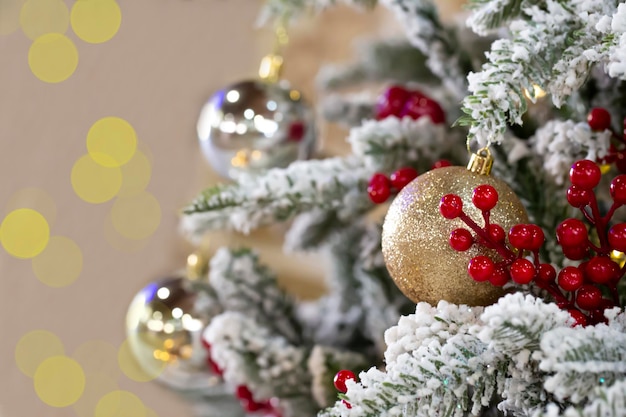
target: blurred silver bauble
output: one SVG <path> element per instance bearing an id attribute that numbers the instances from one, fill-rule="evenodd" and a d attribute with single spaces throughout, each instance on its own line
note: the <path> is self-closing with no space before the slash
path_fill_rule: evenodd
<path id="1" fill-rule="evenodd" d="M 220 308 L 207 282 L 195 281 L 179 277 L 173 277 L 150 283 L 139 291 L 130 304 L 126 319 L 127 340 L 134 357 L 147 375 L 154 377 L 169 385 L 194 385 L 194 378 L 205 385 L 208 379 L 206 373 L 206 363 L 207 351 L 202 345 L 201 334 L 213 316 L 219 313 Z"/>
<path id="2" fill-rule="evenodd" d="M 259 80 L 249 80 L 232 85 L 214 94 L 204 106 L 198 121 L 197 128 L 201 148 L 205 157 L 213 168 L 224 178 L 236 179 L 242 172 L 257 173 L 275 167 L 285 167 L 295 160 L 309 158 L 314 150 L 315 135 L 314 128 L 314 115 L 311 109 L 303 100 L 299 91 L 290 88 L 284 81 L 274 82 Z"/>

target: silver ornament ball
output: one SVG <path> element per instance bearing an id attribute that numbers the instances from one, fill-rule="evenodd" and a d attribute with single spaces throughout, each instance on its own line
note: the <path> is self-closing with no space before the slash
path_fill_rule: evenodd
<path id="1" fill-rule="evenodd" d="M 215 93 L 203 107 L 197 125 L 197 129 L 200 146 L 204 156 L 217 173 L 226 178 L 236 179 L 243 173 L 260 173 L 270 168 L 285 167 L 295 160 L 309 158 L 314 150 L 315 136 L 313 111 L 303 100 L 299 91 L 291 89 L 285 81 L 274 83 L 258 80 L 248 80 L 230 86 Z"/>
<path id="2" fill-rule="evenodd" d="M 207 353 L 202 344 L 201 336 L 204 329 L 213 317 L 222 310 L 208 284 L 201 281 L 194 281 L 175 276 L 150 283 L 138 292 L 130 304 L 126 319 L 127 340 L 131 351 L 144 372 L 151 377 L 156 377 L 166 384 L 173 385 L 182 380 L 189 382 L 190 378 L 206 379 L 206 359 Z"/>

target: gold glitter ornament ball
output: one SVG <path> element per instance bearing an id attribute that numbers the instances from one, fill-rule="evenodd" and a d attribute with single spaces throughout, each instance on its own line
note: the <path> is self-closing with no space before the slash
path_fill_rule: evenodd
<path id="1" fill-rule="evenodd" d="M 464 212 L 482 227 L 484 222 L 481 212 L 471 203 L 473 190 L 480 185 L 489 184 L 497 190 L 499 197 L 496 207 L 491 210 L 490 223 L 500 224 L 506 232 L 514 225 L 528 222 L 526 211 L 513 191 L 502 181 L 491 176 L 473 173 L 463 167 L 445 167 L 426 172 L 407 185 L 397 196 L 390 207 L 383 224 L 382 249 L 386 265 L 392 278 L 403 293 L 415 303 L 425 301 L 435 305 L 441 300 L 457 304 L 476 306 L 493 304 L 503 293 L 502 288 L 494 286 L 488 282 L 476 282 L 468 275 L 467 268 L 469 262 L 474 256 L 485 255 L 498 259 L 496 252 L 475 244 L 466 252 L 457 252 L 449 246 L 449 236 L 454 229 L 462 227 L 469 229 L 460 219 L 448 220 L 439 213 L 439 202 L 445 194 L 456 194 L 462 199 Z"/>

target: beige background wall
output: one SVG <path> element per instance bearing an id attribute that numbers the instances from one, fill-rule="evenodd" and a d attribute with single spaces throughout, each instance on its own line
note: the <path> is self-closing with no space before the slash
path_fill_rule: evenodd
<path id="1" fill-rule="evenodd" d="M 258 3 L 250 0 L 136 0 L 120 2 L 123 24 L 115 37 L 106 43 L 93 45 L 80 41 L 69 29 L 67 35 L 78 45 L 79 68 L 67 81 L 49 85 L 33 77 L 26 58 L 31 41 L 17 28 L 16 18 L 22 0 L 0 0 L 0 109 L 0 211 L 2 219 L 14 207 L 6 204 L 25 187 L 38 187 L 50 197 L 57 215 L 50 219 L 52 234 L 69 236 L 80 246 L 84 259 L 83 271 L 75 284 L 55 290 L 36 280 L 30 261 L 13 258 L 0 248 L 0 415 L 5 417 L 48 416 L 75 416 L 72 407 L 54 409 L 38 400 L 30 378 L 23 375 L 15 366 L 14 351 L 18 339 L 31 330 L 44 329 L 53 332 L 62 340 L 67 355 L 87 341 L 101 340 L 117 348 L 124 339 L 124 316 L 130 299 L 144 284 L 182 266 L 190 249 L 177 234 L 177 210 L 203 187 L 217 180 L 202 160 L 195 140 L 195 124 L 201 105 L 211 92 L 229 83 L 254 74 L 259 60 L 269 45 L 269 36 L 253 29 Z M 102 231 L 112 203 L 91 205 L 78 198 L 70 184 L 70 171 L 75 160 L 85 153 L 85 135 L 95 121 L 106 116 L 119 116 L 132 123 L 142 144 L 152 156 L 152 177 L 147 190 L 157 197 L 163 213 L 158 231 L 134 250 L 114 248 Z M 285 76 L 311 96 L 313 76 L 322 60 L 346 59 L 352 38 L 358 33 L 375 31 L 376 17 L 342 9 L 303 23 L 293 36 Z M 189 416 L 188 407 L 173 394 L 153 383 L 136 383 L 113 371 L 120 388 L 132 391 L 160 416 Z M 319 292 L 322 285 L 313 281 L 316 271 L 285 284 L 296 293 Z M 297 275 L 270 250 L 274 246 L 265 233 L 252 239 L 265 245 L 266 259 L 284 271 L 283 277 Z M 273 240 L 277 231 L 268 234 Z"/>

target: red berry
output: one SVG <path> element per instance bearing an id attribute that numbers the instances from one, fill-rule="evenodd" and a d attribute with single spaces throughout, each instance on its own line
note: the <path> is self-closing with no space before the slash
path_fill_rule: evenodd
<path id="1" fill-rule="evenodd" d="M 445 123 L 445 113 L 439 104 L 435 101 L 418 92 L 416 92 L 408 98 L 401 113 L 402 116 L 407 116 L 415 120 L 416 120 L 424 116 L 429 116 L 433 124 L 441 124 Z"/>
<path id="2" fill-rule="evenodd" d="M 622 173 L 626 173 L 626 153 L 623 151 L 617 153 L 615 163 L 618 170 Z M 626 140 L 626 136 L 625 134 L 624 140 Z"/>
<path id="3" fill-rule="evenodd" d="M 512 227 L 509 232 L 509 241 L 513 247 L 523 250 L 528 250 L 537 251 L 543 243 L 545 238 L 544 234 L 541 228 L 533 224 L 520 224 Z"/>
<path id="4" fill-rule="evenodd" d="M 334 376 L 334 385 L 337 390 L 343 393 L 347 392 L 346 382 L 349 380 L 356 380 L 356 376 L 352 371 L 348 370 L 341 370 Z"/>
<path id="5" fill-rule="evenodd" d="M 531 231 L 531 240 L 529 250 L 536 251 L 540 249 L 543 244 L 545 240 L 545 236 L 542 229 L 538 226 L 530 223 L 529 227 Z"/>
<path id="6" fill-rule="evenodd" d="M 583 222 L 577 219 L 571 218 L 565 220 L 558 225 L 556 230 L 557 240 L 563 247 L 567 247 L 582 246 L 586 247 L 588 242 L 587 243 L 588 235 L 587 230 Z"/>
<path id="7" fill-rule="evenodd" d="M 597 186 L 601 178 L 601 171 L 597 164 L 590 160 L 581 160 L 574 163 L 571 168 L 569 174 L 571 183 L 581 189 L 590 190 Z"/>
<path id="8" fill-rule="evenodd" d="M 239 385 L 236 389 L 235 394 L 238 399 L 245 400 L 253 400 L 253 396 L 251 392 L 247 386 L 243 385 Z"/>
<path id="9" fill-rule="evenodd" d="M 376 116 L 378 120 L 391 116 L 401 117 L 401 114 L 405 104 L 411 93 L 401 86 L 391 86 L 386 90 L 384 94 L 379 97 L 376 107 Z"/>
<path id="10" fill-rule="evenodd" d="M 539 265 L 537 277 L 540 281 L 544 282 L 549 283 L 554 281 L 556 277 L 556 271 L 554 267 L 552 265 L 543 263 Z"/>
<path id="11" fill-rule="evenodd" d="M 590 203 L 592 195 L 591 191 L 573 185 L 568 188 L 567 193 L 567 200 L 570 205 L 576 208 L 580 208 L 584 207 Z"/>
<path id="12" fill-rule="evenodd" d="M 586 274 L 592 282 L 599 284 L 605 284 L 617 277 L 620 271 L 619 265 L 611 260 L 610 258 L 601 256 L 596 256 L 591 258 L 586 266 L 585 270 Z"/>
<path id="13" fill-rule="evenodd" d="M 559 287 L 566 291 L 575 291 L 579 289 L 582 285 L 584 281 L 584 276 L 580 269 L 576 267 L 571 266 L 567 266 L 560 271 L 558 275 L 558 283 Z"/>
<path id="14" fill-rule="evenodd" d="M 611 181 L 610 188 L 610 193 L 615 203 L 622 205 L 626 203 L 626 174 L 622 174 L 617 176 Z"/>
<path id="15" fill-rule="evenodd" d="M 494 208 L 498 201 L 498 194 L 495 188 L 492 186 L 484 184 L 485 185 L 481 185 L 474 189 L 472 199 L 472 203 L 479 209 L 483 211 L 488 211 Z"/>
<path id="16" fill-rule="evenodd" d="M 513 262 L 510 267 L 510 275 L 513 281 L 517 283 L 522 285 L 530 283 L 534 277 L 536 272 L 534 265 L 529 260 L 521 258 L 523 259 L 518 259 Z"/>
<path id="17" fill-rule="evenodd" d="M 223 377 L 223 371 L 216 362 L 214 362 L 212 358 L 209 355 L 206 360 L 210 370 L 216 375 L 221 377 L 222 375 Z"/>
<path id="18" fill-rule="evenodd" d="M 376 173 L 371 178 L 367 189 L 370 200 L 376 204 L 380 204 L 385 202 L 389 197 L 391 192 L 389 179 L 385 175 L 380 173 Z"/>
<path id="19" fill-rule="evenodd" d="M 588 253 L 588 248 L 583 246 L 562 246 L 562 250 L 565 257 L 571 260 L 582 260 Z"/>
<path id="20" fill-rule="evenodd" d="M 468 250 L 472 245 L 474 241 L 472 234 L 466 229 L 462 228 L 459 228 L 452 231 L 449 240 L 450 246 L 455 250 L 460 252 Z"/>
<path id="21" fill-rule="evenodd" d="M 509 273 L 505 268 L 501 267 L 495 269 L 489 280 L 490 283 L 495 286 L 503 286 L 508 282 L 510 278 L 510 274 Z"/>
<path id="22" fill-rule="evenodd" d="M 575 320 L 574 327 L 579 326 L 586 326 L 587 324 L 587 318 L 583 313 L 576 309 L 570 309 L 568 311 L 573 319 Z"/>
<path id="23" fill-rule="evenodd" d="M 461 198 L 457 195 L 452 194 L 448 194 L 443 196 L 439 204 L 439 209 L 442 216 L 448 219 L 453 219 L 458 217 L 463 211 L 463 204 Z"/>
<path id="24" fill-rule="evenodd" d="M 587 121 L 591 129 L 595 131 L 602 131 L 610 128 L 611 120 L 610 113 L 606 109 L 597 107 L 588 112 Z"/>
<path id="25" fill-rule="evenodd" d="M 608 240 L 611 247 L 615 250 L 622 252 L 626 252 L 626 223 L 619 223 L 613 226 L 612 226 L 608 233 Z"/>
<path id="26" fill-rule="evenodd" d="M 488 229 L 488 233 L 490 237 L 494 242 L 499 243 L 504 241 L 506 237 L 506 234 L 504 230 L 500 225 L 496 224 L 490 224 Z"/>
<path id="27" fill-rule="evenodd" d="M 342 403 L 347 407 L 345 408 L 351 409 L 352 407 L 350 403 L 344 399 L 343 401 L 342 399 Z"/>
<path id="28" fill-rule="evenodd" d="M 475 281 L 480 282 L 486 281 L 490 279 L 495 269 L 495 265 L 491 259 L 485 256 L 475 256 L 470 262 L 468 266 L 468 273 Z"/>
<path id="29" fill-rule="evenodd" d="M 435 162 L 432 167 L 431 170 L 440 168 L 452 166 L 452 164 L 450 161 L 446 160 L 440 160 L 436 162 Z"/>
<path id="30" fill-rule="evenodd" d="M 589 311 L 597 309 L 602 303 L 602 294 L 600 290 L 596 287 L 592 285 L 587 284 L 582 286 L 578 291 L 576 295 L 576 302 L 580 309 Z"/>
<path id="31" fill-rule="evenodd" d="M 393 187 L 398 191 L 404 188 L 408 184 L 412 181 L 418 176 L 418 172 L 414 168 L 410 167 L 405 167 L 397 170 L 390 176 L 390 180 Z"/>
<path id="32" fill-rule="evenodd" d="M 601 308 L 589 312 L 589 318 L 588 322 L 591 324 L 606 323 L 608 323 L 608 319 L 606 318 L 604 314 L 604 310 Z M 601 304 L 604 304 L 605 299 L 601 299 Z"/>
<path id="33" fill-rule="evenodd" d="M 267 410 L 271 409 L 270 403 L 266 402 L 257 402 L 253 400 L 249 400 L 245 399 L 241 401 L 241 402 L 244 409 L 249 412 L 255 412 L 263 410 Z"/>

